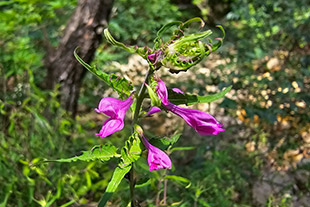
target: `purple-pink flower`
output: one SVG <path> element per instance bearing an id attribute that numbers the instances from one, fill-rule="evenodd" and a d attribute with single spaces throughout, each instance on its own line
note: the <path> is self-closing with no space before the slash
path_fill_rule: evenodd
<path id="1" fill-rule="evenodd" d="M 147 56 L 150 61 L 153 65 L 157 65 L 156 64 L 161 58 L 162 51 L 158 50 L 153 53 Z"/>
<path id="2" fill-rule="evenodd" d="M 101 137 L 102 138 L 106 137 L 114 133 L 114 132 L 122 130 L 124 126 L 124 119 L 126 111 L 127 111 L 133 102 L 133 99 L 131 94 L 126 100 L 119 100 L 114 98 L 108 97 L 102 98 L 98 106 L 99 107 L 94 110 L 98 113 L 103 113 L 108 116 L 110 117 L 104 122 L 102 127 L 99 133 L 95 134 Z"/>
<path id="3" fill-rule="evenodd" d="M 164 152 L 154 146 L 150 144 L 144 136 L 142 133 L 142 141 L 145 146 L 148 150 L 148 158 L 149 170 L 151 171 L 161 169 L 171 169 L 171 161 L 168 155 Z"/>
<path id="4" fill-rule="evenodd" d="M 162 110 L 158 107 L 155 106 L 153 107 L 147 112 L 147 116 L 149 116 Z"/>
<path id="5" fill-rule="evenodd" d="M 178 88 L 172 88 L 172 89 L 174 92 L 183 94 L 184 92 Z"/>
<path id="6" fill-rule="evenodd" d="M 164 82 L 160 80 L 158 82 L 157 89 L 157 93 L 162 102 L 162 106 L 184 119 L 187 123 L 189 125 L 196 130 L 199 134 L 204 135 L 215 135 L 222 131 L 225 131 L 225 129 L 221 128 L 223 125 L 217 122 L 217 121 L 214 117 L 209 114 L 208 113 L 193 109 L 183 108 L 173 104 L 168 100 L 168 94 L 167 89 Z"/>

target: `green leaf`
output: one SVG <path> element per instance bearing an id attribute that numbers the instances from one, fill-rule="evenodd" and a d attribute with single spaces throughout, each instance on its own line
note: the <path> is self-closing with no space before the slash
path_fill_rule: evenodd
<path id="1" fill-rule="evenodd" d="M 130 53 L 134 53 L 137 51 L 133 48 L 135 47 L 130 46 L 132 47 L 127 47 L 127 46 L 120 42 L 116 41 L 110 33 L 108 29 L 106 28 L 104 31 L 104 35 L 108 42 L 111 44 L 121 48 L 129 52 Z"/>
<path id="2" fill-rule="evenodd" d="M 141 155 L 142 150 L 141 147 L 141 141 L 138 135 L 138 131 L 135 131 L 128 139 L 125 144 L 121 151 L 121 160 L 118 167 L 116 168 L 114 172 L 111 180 L 108 185 L 107 189 L 105 193 L 101 199 L 99 204 L 98 207 L 104 207 L 108 200 L 109 200 L 113 193 L 117 188 L 124 176 L 128 173 L 132 166 L 132 163 L 139 159 Z"/>
<path id="3" fill-rule="evenodd" d="M 130 165 L 127 166 L 123 168 L 119 167 L 118 166 L 115 170 L 113 174 L 112 178 L 107 187 L 106 191 L 100 201 L 98 205 L 98 207 L 104 207 L 109 199 L 110 199 L 113 194 L 116 190 L 121 181 L 124 177 L 130 170 L 132 166 Z"/>
<path id="4" fill-rule="evenodd" d="M 194 17 L 196 18 L 192 18 L 183 23 L 183 25 L 179 28 L 183 30 L 188 27 L 191 23 L 195 22 L 199 22 L 201 24 L 201 28 L 204 27 L 205 24 L 203 20 L 199 17 Z"/>
<path id="5" fill-rule="evenodd" d="M 150 141 L 151 144 L 161 149 L 162 150 L 167 150 L 169 146 L 171 146 L 177 142 L 181 135 L 182 134 L 175 134 L 177 135 L 174 135 L 170 138 L 164 137 L 159 139 L 157 138 L 152 138 Z"/>
<path id="6" fill-rule="evenodd" d="M 131 82 L 124 78 L 121 78 L 114 74 L 108 74 L 99 69 L 98 69 L 95 67 L 91 66 L 82 60 L 77 54 L 77 49 L 75 49 L 74 54 L 75 57 L 84 67 L 95 75 L 102 80 L 109 86 L 119 93 L 120 96 L 123 96 L 124 94 L 128 96 L 130 95 L 132 90 L 133 90 L 133 87 Z"/>
<path id="7" fill-rule="evenodd" d="M 212 51 L 216 51 L 219 47 L 220 48 L 223 43 L 223 41 L 225 37 L 225 31 L 222 26 L 218 25 L 215 27 L 217 27 L 222 31 L 223 37 L 219 38 L 215 38 L 215 40 L 218 40 L 218 42 L 214 44 L 212 44 Z"/>
<path id="8" fill-rule="evenodd" d="M 71 201 L 70 201 L 60 206 L 61 207 L 66 207 L 71 205 L 75 203 L 77 201 L 73 200 Z"/>
<path id="9" fill-rule="evenodd" d="M 189 188 L 191 184 L 191 181 L 186 178 L 179 176 L 171 175 L 167 175 L 166 177 L 165 175 L 165 179 L 169 179 L 185 187 L 185 188 Z"/>
<path id="10" fill-rule="evenodd" d="M 140 184 L 136 184 L 135 187 L 136 188 L 140 188 L 150 185 L 152 181 L 153 180 L 149 179 L 145 182 Z"/>
<path id="11" fill-rule="evenodd" d="M 158 50 L 162 43 L 163 43 L 161 39 L 161 37 L 165 31 L 172 27 L 173 26 L 177 26 L 182 24 L 182 22 L 180 21 L 174 21 L 172 22 L 171 22 L 167 24 L 162 27 L 161 28 L 157 33 L 157 36 L 154 41 L 155 44 L 154 47 L 155 50 Z"/>
<path id="12" fill-rule="evenodd" d="M 161 101 L 158 96 L 150 86 L 146 84 L 146 89 L 147 87 L 148 94 L 151 100 L 151 106 L 161 106 Z"/>
<path id="13" fill-rule="evenodd" d="M 80 161 L 84 161 L 88 162 L 96 160 L 107 161 L 112 158 L 114 157 L 118 157 L 119 156 L 117 153 L 117 149 L 115 146 L 111 145 L 107 145 L 101 146 L 102 145 L 97 145 L 88 151 L 84 151 L 83 150 L 82 155 L 69 158 L 54 160 L 47 160 L 44 162 L 69 162 Z"/>
<path id="14" fill-rule="evenodd" d="M 13 182 L 8 185 L 6 190 L 5 192 L 5 196 L 2 202 L 1 204 L 0 202 L 0 207 L 6 207 L 7 205 L 8 200 L 13 191 L 12 190 L 13 186 L 15 182 L 14 180 Z"/>
<path id="15" fill-rule="evenodd" d="M 230 86 L 220 92 L 219 93 L 205 96 L 200 96 L 188 94 L 184 94 L 178 93 L 175 92 L 170 89 L 168 90 L 169 94 L 169 100 L 174 104 L 178 105 L 182 104 L 191 105 L 199 103 L 207 103 L 212 102 L 225 96 L 225 94 L 229 92 L 231 90 L 232 86 Z"/>
<path id="16" fill-rule="evenodd" d="M 196 148 L 194 147 L 191 146 L 187 147 L 176 147 L 171 149 L 170 152 L 171 153 L 175 151 L 179 151 L 192 150 Z"/>
<path id="17" fill-rule="evenodd" d="M 121 161 L 119 165 L 120 167 L 124 167 L 130 165 L 134 162 L 140 158 L 142 152 L 141 145 L 141 141 L 139 137 L 137 132 L 134 132 L 131 137 L 127 140 L 124 147 L 122 148 L 121 153 Z"/>

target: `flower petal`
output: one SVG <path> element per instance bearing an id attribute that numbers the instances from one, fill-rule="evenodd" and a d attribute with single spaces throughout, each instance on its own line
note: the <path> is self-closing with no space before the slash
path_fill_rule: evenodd
<path id="1" fill-rule="evenodd" d="M 97 108 L 94 110 L 98 113 L 103 113 L 107 115 L 108 116 L 113 117 L 117 114 L 118 108 L 114 107 L 117 106 L 122 101 L 114 98 L 108 97 L 106 97 L 102 99 L 101 100 L 99 103 L 98 108 Z"/>
<path id="2" fill-rule="evenodd" d="M 95 135 L 102 137 L 100 138 L 102 138 L 106 137 L 114 133 L 114 132 L 122 130 L 124 126 L 123 120 L 108 118 L 104 123 L 99 133 Z"/>
<path id="3" fill-rule="evenodd" d="M 184 92 L 178 88 L 172 88 L 172 89 L 174 92 L 183 94 Z"/>
<path id="4" fill-rule="evenodd" d="M 169 110 L 184 119 L 187 123 L 189 125 L 195 129 L 199 134 L 204 135 L 215 135 L 222 131 L 225 131 L 225 129 L 219 127 L 222 127 L 222 125 L 218 123 L 216 119 L 208 113 L 193 109 L 183 108 L 178 106 L 171 103 L 170 103 L 165 107 Z"/>
<path id="5" fill-rule="evenodd" d="M 163 104 L 166 105 L 169 103 L 168 98 L 168 94 L 167 89 L 165 83 L 161 80 L 160 80 L 156 83 L 158 83 L 157 88 L 157 93 Z"/>
<path id="6" fill-rule="evenodd" d="M 103 113 L 110 117 L 110 118 L 105 121 L 99 133 L 95 135 L 102 137 L 100 138 L 103 138 L 110 135 L 116 131 L 123 129 L 124 125 L 124 119 L 126 111 L 128 110 L 132 103 L 133 102 L 132 95 L 131 95 L 125 100 L 119 100 L 114 98 L 108 97 L 102 98 L 97 109 L 96 107 L 95 111 L 98 113 Z"/>
<path id="7" fill-rule="evenodd" d="M 126 112 L 128 110 L 132 103 L 133 102 L 132 95 L 131 95 L 125 100 L 120 100 L 115 98 L 109 97 L 102 98 L 98 106 L 99 107 L 94 110 L 99 113 L 103 113 L 113 118 L 114 116 L 116 119 L 117 115 L 119 117 L 118 113 L 124 114 L 126 114 L 122 112 Z"/>
<path id="8" fill-rule="evenodd" d="M 142 135 L 142 141 L 145 146 L 148 150 L 148 158 L 149 170 L 151 171 L 161 169 L 171 169 L 171 161 L 168 155 L 159 149 L 149 143 L 146 138 Z"/>
<path id="9" fill-rule="evenodd" d="M 152 64 L 156 65 L 156 63 L 157 63 L 159 59 L 161 59 L 163 58 L 160 58 L 162 53 L 162 51 L 160 50 L 158 50 L 153 53 L 147 56 L 148 58 Z"/>
<path id="10" fill-rule="evenodd" d="M 153 107 L 148 111 L 147 116 L 151 115 L 160 111 L 162 110 L 158 107 L 155 106 Z"/>

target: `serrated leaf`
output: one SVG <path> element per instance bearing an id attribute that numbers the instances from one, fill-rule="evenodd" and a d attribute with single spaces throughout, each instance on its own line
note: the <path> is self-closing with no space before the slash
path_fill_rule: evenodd
<path id="1" fill-rule="evenodd" d="M 170 89 L 168 90 L 169 96 L 168 98 L 171 103 L 178 105 L 182 104 L 191 105 L 199 103 L 207 103 L 212 102 L 225 96 L 225 94 L 229 92 L 231 90 L 232 86 L 230 86 L 219 92 L 220 93 L 204 96 L 200 96 L 188 94 L 185 94 L 177 93 Z"/>
<path id="2" fill-rule="evenodd" d="M 122 159 L 119 165 L 121 167 L 123 167 L 129 165 L 134 162 L 140 158 L 142 152 L 141 145 L 141 141 L 137 133 L 135 131 L 132 136 L 127 140 L 124 147 L 122 148 L 121 153 L 121 159 Z"/>
<path id="3" fill-rule="evenodd" d="M 140 140 L 137 132 L 135 131 L 129 138 L 126 142 L 124 147 L 122 148 L 121 153 L 121 160 L 118 167 L 116 168 L 114 172 L 111 180 L 108 185 L 107 189 L 105 193 L 101 199 L 99 204 L 98 207 L 102 207 L 105 206 L 105 205 L 112 195 L 125 175 L 128 173 L 132 166 L 132 163 L 139 159 L 141 155 L 142 150 L 140 146 L 141 140 Z"/>
<path id="4" fill-rule="evenodd" d="M 124 78 L 120 78 L 120 77 L 114 74 L 110 74 L 106 73 L 101 70 L 96 68 L 96 67 L 91 66 L 82 60 L 77 54 L 77 49 L 75 49 L 74 54 L 74 55 L 78 62 L 84 66 L 84 67 L 95 75 L 102 80 L 108 85 L 112 88 L 119 93 L 120 96 L 123 96 L 124 94 L 128 96 L 130 95 L 132 90 L 133 90 L 133 87 L 131 82 Z"/>
<path id="5" fill-rule="evenodd" d="M 130 170 L 132 166 L 130 165 L 127 166 L 123 168 L 119 167 L 118 166 L 115 170 L 113 174 L 112 178 L 107 187 L 106 191 L 100 201 L 98 205 L 98 207 L 103 207 L 105 206 L 107 202 L 116 190 L 121 181 L 124 177 Z"/>
<path id="6" fill-rule="evenodd" d="M 191 181 L 188 179 L 180 176 L 172 175 L 169 175 L 165 176 L 165 179 L 169 179 L 185 187 L 185 188 L 189 188 L 191 184 Z"/>
<path id="7" fill-rule="evenodd" d="M 88 162 L 97 160 L 106 161 L 114 157 L 120 156 L 117 153 L 117 149 L 115 146 L 111 145 L 105 145 L 103 146 L 97 145 L 88 151 L 82 151 L 82 155 L 69 158 L 54 160 L 48 160 L 45 162 L 69 162 L 80 161 L 84 161 Z"/>

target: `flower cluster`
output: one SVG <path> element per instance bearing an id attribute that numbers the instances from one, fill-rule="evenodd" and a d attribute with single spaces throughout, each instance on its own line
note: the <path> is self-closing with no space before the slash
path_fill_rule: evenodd
<path id="1" fill-rule="evenodd" d="M 217 50 L 222 44 L 222 38 L 217 38 L 218 42 L 213 44 L 209 38 L 207 43 L 201 41 L 213 33 L 209 30 L 193 34 L 184 35 L 184 31 L 192 22 L 199 22 L 203 25 L 203 21 L 199 18 L 193 18 L 184 23 L 180 22 L 172 22 L 162 27 L 158 32 L 155 40 L 155 44 L 153 49 L 146 47 L 140 48 L 136 46 L 128 46 L 115 40 L 107 29 L 103 32 L 109 42 L 114 45 L 124 49 L 129 52 L 138 54 L 148 61 L 150 67 L 149 71 L 152 74 L 162 66 L 169 68 L 171 73 L 176 73 L 187 70 L 201 61 L 205 57 L 213 51 Z M 141 104 L 146 94 L 140 94 L 141 91 L 146 92 L 142 88 L 146 87 L 151 101 L 152 109 L 146 114 L 149 115 L 158 112 L 162 109 L 166 111 L 170 111 L 180 117 L 200 135 L 215 135 L 224 130 L 222 126 L 214 117 L 207 113 L 197 110 L 181 107 L 170 102 L 168 98 L 168 91 L 165 83 L 161 80 L 154 81 L 154 79 L 150 78 L 148 73 L 146 79 L 137 97 L 134 121 L 135 125 L 139 116 Z M 125 114 L 135 100 L 131 94 L 126 100 L 120 100 L 109 97 L 103 98 L 100 102 L 98 108 L 94 110 L 99 113 L 103 113 L 109 117 L 104 123 L 100 131 L 97 135 L 103 138 L 123 129 L 124 125 L 124 120 Z M 148 150 L 148 158 L 149 170 L 167 169 L 171 169 L 171 161 L 167 154 L 149 143 L 145 137 L 141 128 L 139 132 L 139 136 L 146 149 Z M 179 27 L 174 32 L 171 38 L 168 42 L 163 42 L 161 36 L 163 32 L 173 26 Z M 183 91 L 177 88 L 173 88 L 173 92 L 183 94 Z M 225 35 L 224 30 L 219 26 L 223 33 L 223 39 Z M 153 88 L 146 84 L 151 83 Z"/>
<path id="2" fill-rule="evenodd" d="M 204 135 L 215 135 L 224 130 L 214 117 L 207 113 L 197 110 L 185 108 L 180 107 L 171 103 L 168 99 L 168 94 L 167 89 L 165 83 L 161 80 L 157 80 L 157 87 L 156 91 L 158 96 L 161 101 L 161 106 L 184 119 L 188 125 L 195 129 L 199 134 Z M 99 113 L 103 113 L 110 117 L 104 123 L 101 130 L 97 135 L 103 138 L 110 135 L 115 132 L 123 129 L 124 125 L 124 121 L 125 113 L 129 108 L 133 102 L 132 95 L 125 100 L 120 100 L 113 98 L 109 97 L 103 98 L 100 102 L 98 108 L 94 110 Z M 140 134 L 143 143 L 148 150 L 148 158 L 149 170 L 167 169 L 171 169 L 171 161 L 167 154 L 162 151 L 149 143 L 145 137 L 143 133 Z M 150 115 L 157 112 L 162 110 L 158 107 L 154 106 L 147 114 Z M 180 89 L 174 88 L 174 92 L 183 93 Z"/>

